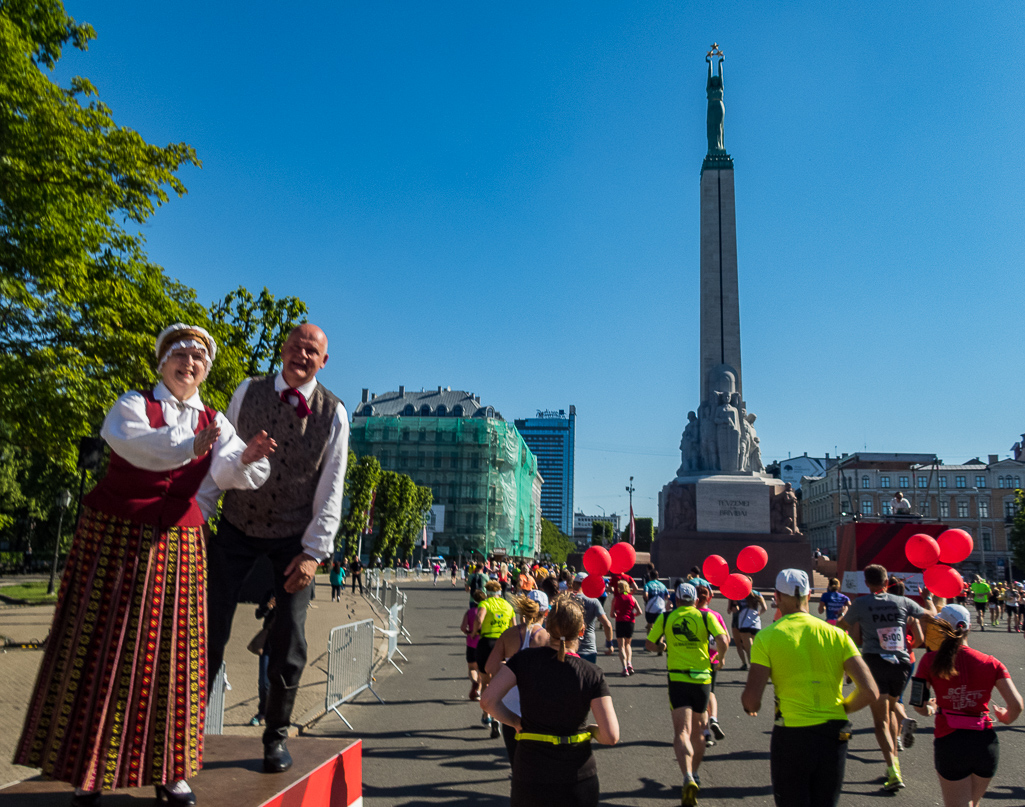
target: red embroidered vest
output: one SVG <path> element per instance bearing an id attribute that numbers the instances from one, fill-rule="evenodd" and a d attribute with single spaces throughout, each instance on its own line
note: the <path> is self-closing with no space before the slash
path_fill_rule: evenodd
<path id="1" fill-rule="evenodd" d="M 193 527 L 203 525 L 204 518 L 194 498 L 211 465 L 211 452 L 185 466 L 166 471 L 148 471 L 138 468 L 116 453 L 112 451 L 107 474 L 83 500 L 84 504 L 101 512 L 138 523 L 155 525 L 162 531 L 172 526 Z M 166 426 L 160 403 L 154 398 L 152 390 L 143 393 L 146 403 L 146 411 L 151 427 L 158 428 Z M 198 415 L 197 431 L 205 427 L 215 418 L 216 412 L 207 406 Z"/>

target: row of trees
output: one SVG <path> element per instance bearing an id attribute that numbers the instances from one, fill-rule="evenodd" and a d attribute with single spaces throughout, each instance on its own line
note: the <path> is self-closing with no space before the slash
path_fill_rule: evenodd
<path id="1" fill-rule="evenodd" d="M 344 517 L 336 542 L 336 549 L 348 557 L 357 555 L 360 536 L 368 529 L 371 512 L 373 513 L 374 539 L 371 554 L 381 559 L 386 566 L 396 558 L 411 558 L 418 537 L 422 535 L 426 517 L 433 503 L 433 493 L 429 487 L 419 486 L 407 475 L 382 470 L 378 458 L 368 455 L 357 459 L 355 453 L 350 451 L 346 479 L 346 491 L 350 504 L 348 514 Z"/>
<path id="2" fill-rule="evenodd" d="M 635 547 L 637 551 L 649 551 L 654 539 L 654 520 L 650 518 L 634 518 L 636 544 Z M 612 522 L 599 520 L 594 520 L 592 524 L 592 533 L 591 544 L 599 546 L 610 546 L 614 541 L 614 528 Z M 623 534 L 619 539 L 624 540 Z"/>
<path id="3" fill-rule="evenodd" d="M 58 0 L 5 0 L 0 6 L 0 244 L 0 540 L 15 550 L 52 547 L 57 519 L 57 493 L 63 488 L 78 489 L 77 448 L 80 437 L 96 434 L 107 410 L 124 390 L 149 388 L 157 381 L 152 340 L 165 325 L 178 321 L 204 325 L 219 342 L 218 357 L 201 393 L 208 404 L 223 410 L 241 379 L 274 369 L 287 331 L 306 318 L 306 305 L 296 297 L 277 299 L 266 289 L 255 295 L 241 287 L 209 306 L 201 305 L 195 292 L 148 260 L 140 227 L 172 194 L 181 197 L 187 190 L 177 174 L 185 166 L 201 166 L 194 149 L 185 143 L 153 146 L 131 129 L 118 125 L 88 80 L 76 76 L 64 88 L 50 78 L 65 46 L 86 50 L 95 31 L 71 18 Z"/>

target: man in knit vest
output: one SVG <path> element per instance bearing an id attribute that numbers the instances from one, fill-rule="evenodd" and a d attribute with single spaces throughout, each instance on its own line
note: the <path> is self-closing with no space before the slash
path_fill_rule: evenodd
<path id="1" fill-rule="evenodd" d="M 208 626 L 208 664 L 211 686 L 222 662 L 242 583 L 260 556 L 267 556 L 273 568 L 277 615 L 267 641 L 270 685 L 265 716 L 264 747 L 264 772 L 285 772 L 293 764 L 286 743 L 296 693 L 307 658 L 305 623 L 313 578 L 319 562 L 333 554 L 335 537 L 339 524 L 348 453 L 349 424 L 344 404 L 314 378 L 328 360 L 327 339 L 321 328 L 304 323 L 290 333 L 282 349 L 283 370 L 275 376 L 247 379 L 236 390 L 226 415 L 243 440 L 263 430 L 277 441 L 277 449 L 271 460 L 271 476 L 256 495 L 229 495 L 224 498 L 220 526 L 209 547 Z"/>

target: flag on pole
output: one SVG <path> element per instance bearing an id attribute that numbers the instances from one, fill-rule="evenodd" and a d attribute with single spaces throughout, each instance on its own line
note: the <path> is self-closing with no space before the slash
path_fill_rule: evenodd
<path id="1" fill-rule="evenodd" d="M 635 521 L 633 508 L 631 504 L 630 509 L 629 536 L 629 541 L 631 545 L 635 545 L 636 541 Z"/>

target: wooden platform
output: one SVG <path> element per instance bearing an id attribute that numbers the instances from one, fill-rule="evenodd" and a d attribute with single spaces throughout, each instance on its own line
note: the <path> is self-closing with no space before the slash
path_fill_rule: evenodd
<path id="1" fill-rule="evenodd" d="M 344 807 L 357 801 L 361 794 L 361 774 L 343 770 L 340 754 L 353 743 L 349 740 L 298 737 L 288 740 L 288 747 L 294 761 L 293 768 L 282 774 L 266 774 L 262 772 L 262 745 L 259 738 L 221 735 L 206 737 L 203 771 L 189 783 L 197 795 L 197 807 L 259 807 L 268 803 L 300 805 L 316 792 L 318 804 Z M 73 789 L 65 783 L 44 781 L 37 777 L 0 790 L 0 807 L 67 807 Z M 101 807 L 132 807 L 144 803 L 150 806 L 154 801 L 154 788 L 147 787 L 104 792 Z"/>

